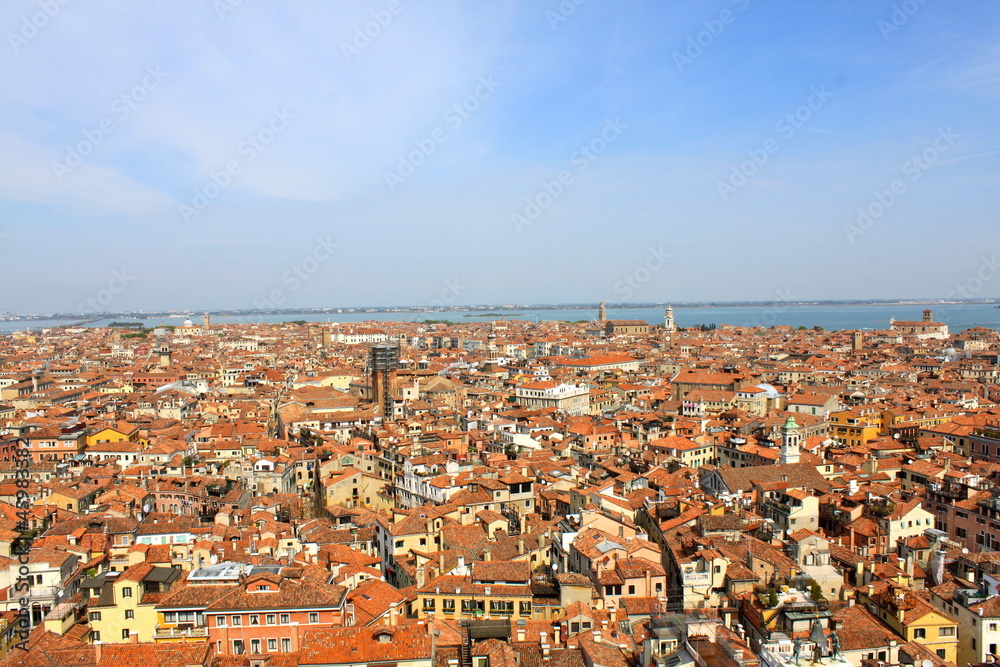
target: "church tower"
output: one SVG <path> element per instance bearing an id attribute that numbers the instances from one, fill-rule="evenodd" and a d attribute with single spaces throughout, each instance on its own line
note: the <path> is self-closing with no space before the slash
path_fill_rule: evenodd
<path id="1" fill-rule="evenodd" d="M 172 361 L 171 356 L 171 351 L 169 346 L 165 341 L 161 341 L 156 351 L 158 358 L 158 366 L 161 368 L 168 368 L 171 364 Z"/>
<path id="2" fill-rule="evenodd" d="M 664 329 L 662 349 L 667 350 L 673 347 L 674 343 L 674 340 L 677 330 L 676 324 L 674 318 L 672 306 L 668 305 L 665 311 L 664 320 Z"/>
<path id="3" fill-rule="evenodd" d="M 668 305 L 665 311 L 664 327 L 667 332 L 672 334 L 676 333 L 677 329 L 674 317 L 672 306 Z"/>
<path id="4" fill-rule="evenodd" d="M 490 324 L 487 340 L 487 358 L 491 360 L 499 359 L 500 355 L 500 351 L 497 345 L 497 335 L 493 323 Z"/>
<path id="5" fill-rule="evenodd" d="M 779 464 L 799 463 L 800 459 L 800 445 L 801 435 L 799 431 L 799 427 L 793 416 L 790 415 L 782 427 L 781 432 L 782 439 L 779 460 Z"/>
<path id="6" fill-rule="evenodd" d="M 598 321 L 603 322 L 607 321 L 607 314 L 605 305 L 602 300 L 599 305 Z"/>

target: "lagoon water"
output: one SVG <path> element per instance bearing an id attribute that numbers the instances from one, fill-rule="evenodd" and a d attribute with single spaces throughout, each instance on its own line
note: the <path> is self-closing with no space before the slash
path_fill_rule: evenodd
<path id="1" fill-rule="evenodd" d="M 791 306 L 778 304 L 771 306 L 743 306 L 674 308 L 675 319 L 679 327 L 702 325 L 770 326 L 779 325 L 814 327 L 818 326 L 828 330 L 849 329 L 886 329 L 892 317 L 898 320 L 920 320 L 925 307 L 933 308 L 935 321 L 947 323 L 952 332 L 959 332 L 972 327 L 1000 328 L 1000 310 L 993 304 L 883 305 L 829 305 Z M 375 311 L 359 313 L 325 314 L 251 314 L 235 316 L 212 315 L 214 324 L 276 323 L 302 319 L 312 322 L 421 321 L 429 319 L 444 320 L 460 323 L 499 320 L 496 312 L 455 311 L 436 313 L 385 312 Z M 564 321 L 594 320 L 598 314 L 596 308 L 523 310 L 509 313 L 502 318 L 534 321 Z M 663 322 L 663 310 L 658 308 L 610 308 L 607 316 L 612 319 L 640 319 L 654 324 Z M 0 333 L 47 328 L 70 324 L 68 320 L 0 321 Z M 149 326 L 181 324 L 186 316 L 130 320 Z M 94 321 L 87 326 L 108 326 L 114 319 Z M 197 324 L 201 322 L 201 313 L 193 313 L 190 318 Z"/>

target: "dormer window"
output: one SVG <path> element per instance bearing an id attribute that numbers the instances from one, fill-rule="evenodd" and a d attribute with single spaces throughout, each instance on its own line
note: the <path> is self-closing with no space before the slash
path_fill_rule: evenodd
<path id="1" fill-rule="evenodd" d="M 259 591 L 270 591 L 272 587 L 268 584 L 261 584 L 259 585 L 258 585 L 256 590 Z"/>
<path id="2" fill-rule="evenodd" d="M 375 640 L 379 643 L 390 643 L 392 639 L 392 632 L 380 631 L 375 636 Z"/>

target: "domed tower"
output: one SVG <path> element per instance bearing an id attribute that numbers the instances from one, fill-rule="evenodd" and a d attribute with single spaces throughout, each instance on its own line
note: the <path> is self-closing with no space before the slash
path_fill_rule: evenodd
<path id="1" fill-rule="evenodd" d="M 497 346 L 497 336 L 493 325 L 491 322 L 487 339 L 487 355 L 488 359 L 496 359 L 500 357 L 500 352 Z"/>
<path id="2" fill-rule="evenodd" d="M 779 459 L 779 464 L 798 463 L 800 459 L 800 447 L 801 435 L 799 431 L 799 427 L 793 416 L 789 415 L 781 430 L 782 440 Z"/>
<path id="3" fill-rule="evenodd" d="M 667 332 L 672 334 L 676 332 L 677 330 L 676 324 L 674 318 L 673 310 L 671 305 L 668 305 L 665 310 L 664 323 L 664 327 Z"/>

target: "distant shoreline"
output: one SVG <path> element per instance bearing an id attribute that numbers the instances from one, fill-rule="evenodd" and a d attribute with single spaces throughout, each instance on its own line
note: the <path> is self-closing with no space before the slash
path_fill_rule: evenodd
<path id="1" fill-rule="evenodd" d="M 468 317 L 502 316 L 519 315 L 526 311 L 561 310 L 573 311 L 584 310 L 597 310 L 597 303 L 578 304 L 542 304 L 449 306 L 445 308 L 431 308 L 420 306 L 357 307 L 349 308 L 333 307 L 263 310 L 256 309 L 234 310 L 213 310 L 207 311 L 210 316 L 217 317 L 259 315 L 315 315 L 334 316 L 339 314 L 392 313 L 436 314 L 441 313 L 469 313 Z M 657 308 L 694 309 L 779 307 L 785 308 L 820 307 L 930 306 L 941 305 L 1000 305 L 1000 299 L 958 300 L 903 299 L 897 300 L 760 301 L 719 302 L 604 303 L 607 309 L 620 310 Z M 30 316 L 18 315 L 0 317 L 0 322 L 27 322 L 45 320 L 74 322 L 121 318 L 129 319 L 177 318 L 198 316 L 206 311 L 193 310 L 187 311 L 127 312 L 95 313 L 86 315 L 63 313 Z"/>

